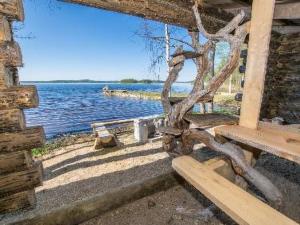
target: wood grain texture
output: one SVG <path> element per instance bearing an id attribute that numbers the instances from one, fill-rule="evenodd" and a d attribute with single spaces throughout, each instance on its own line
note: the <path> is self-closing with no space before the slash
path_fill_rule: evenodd
<path id="1" fill-rule="evenodd" d="M 0 110 L 0 133 L 8 132 L 19 131 L 23 130 L 26 128 L 24 112 L 22 110 L 18 109 L 11 109 L 7 110 Z"/>
<path id="2" fill-rule="evenodd" d="M 258 125 L 260 114 L 261 105 L 263 96 L 265 76 L 267 68 L 267 64 L 269 52 L 269 47 L 275 2 L 275 0 L 254 0 L 252 7 L 252 14 L 250 32 L 248 53 L 246 70 L 245 79 L 245 84 L 243 92 L 243 98 L 241 108 L 240 125 L 249 128 L 256 129 Z"/>
<path id="3" fill-rule="evenodd" d="M 195 21 L 192 10 L 193 2 L 191 1 L 174 0 L 172 1 L 150 0 L 142 0 L 138 1 L 126 0 L 81 0 L 59 0 L 61 1 L 75 3 L 89 6 L 112 11 L 119 12 L 136 16 L 148 19 L 159 21 L 164 23 L 176 25 L 188 28 L 193 30 L 197 29 Z M 204 7 L 199 7 L 205 27 L 211 32 L 215 32 L 222 27 L 233 18 L 232 14 L 220 9 L 218 10 L 213 7 L 206 6 Z"/>
<path id="4" fill-rule="evenodd" d="M 0 13 L 6 16 L 12 20 L 24 21 L 24 16 L 23 1 L 21 0 L 0 0 Z"/>
<path id="5" fill-rule="evenodd" d="M 22 57 L 21 50 L 19 46 L 16 42 L 3 42 L 1 43 L 0 44 L 0 63 L 1 63 L 7 66 L 11 66 L 20 67 L 23 65 L 22 61 Z"/>
<path id="6" fill-rule="evenodd" d="M 3 198 L 0 198 L 0 213 L 5 213 L 12 212 L 17 210 L 34 206 L 36 203 L 36 199 L 34 190 L 31 190 L 27 191 L 21 192 L 11 195 L 7 196 Z"/>
<path id="7" fill-rule="evenodd" d="M 11 87 L 6 89 L 2 89 L 0 92 L 0 110 L 11 109 L 18 108 L 22 109 L 27 108 L 34 108 L 38 106 L 39 102 L 39 100 L 37 90 L 35 86 L 31 86 L 27 85 L 29 86 L 21 86 Z"/>
<path id="8" fill-rule="evenodd" d="M 13 152 L 27 150 L 31 150 L 32 148 L 41 147 L 45 142 L 45 136 L 43 127 L 33 127 L 25 129 L 24 131 L 0 133 L 0 153 L 9 152 Z"/>
<path id="9" fill-rule="evenodd" d="M 26 170 L 32 167 L 33 165 L 33 160 L 30 151 L 19 151 L 21 152 L 16 152 L 0 154 L 0 175 L 6 174 L 12 172 L 17 172 Z"/>
<path id="10" fill-rule="evenodd" d="M 8 195 L 14 194 L 20 192 L 33 189 L 35 187 L 42 185 L 42 173 L 41 171 L 42 169 L 39 164 L 38 164 L 33 167 L 29 169 L 24 171 L 16 172 L 5 175 L 1 175 L 0 178 L 0 198 L 5 197 Z"/>
<path id="11" fill-rule="evenodd" d="M 242 189 L 232 183 L 204 165 L 203 164 L 188 156 L 183 156 L 177 158 L 172 161 L 173 168 L 191 184 L 220 208 L 234 220 L 241 225 L 297 225 L 297 223 L 269 206 L 251 195 Z"/>
<path id="12" fill-rule="evenodd" d="M 300 134 L 291 134 L 285 133 L 279 130 L 277 131 L 272 131 L 265 129 L 255 130 L 239 126 L 221 126 L 216 128 L 215 129 L 215 133 L 237 141 L 265 151 L 283 158 L 296 162 L 300 165 Z"/>
<path id="13" fill-rule="evenodd" d="M 210 127 L 222 125 L 233 125 L 238 123 L 238 118 L 233 116 L 226 115 L 217 113 L 209 113 L 207 114 L 186 114 L 184 117 L 184 119 L 195 126 L 200 128 L 203 127 Z"/>
<path id="14" fill-rule="evenodd" d="M 12 39 L 12 33 L 10 24 L 7 19 L 6 17 L 0 15 L 0 42 L 11 41 Z"/>

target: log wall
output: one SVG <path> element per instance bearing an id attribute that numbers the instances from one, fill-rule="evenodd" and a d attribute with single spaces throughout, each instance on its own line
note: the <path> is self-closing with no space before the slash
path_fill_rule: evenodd
<path id="1" fill-rule="evenodd" d="M 278 116 L 283 118 L 286 122 L 294 124 L 295 123 L 300 124 L 300 33 L 288 34 L 279 34 L 274 32 L 271 37 L 270 52 L 266 77 L 265 84 L 264 96 L 261 114 L 261 118 L 266 118 L 270 119 Z"/>
<path id="2" fill-rule="evenodd" d="M 38 96 L 35 86 L 19 86 L 18 67 L 22 66 L 22 56 L 20 48 L 13 38 L 11 26 L 14 20 L 22 21 L 24 18 L 22 0 L 1 0 L 0 9 L 0 213 L 15 211 L 24 208 L 33 207 L 36 202 L 34 188 L 42 183 L 42 167 L 41 163 L 36 163 L 32 158 L 31 149 L 42 146 L 45 140 L 43 128 L 39 127 L 26 128 L 25 118 L 23 111 L 24 108 L 32 108 L 38 106 Z"/>

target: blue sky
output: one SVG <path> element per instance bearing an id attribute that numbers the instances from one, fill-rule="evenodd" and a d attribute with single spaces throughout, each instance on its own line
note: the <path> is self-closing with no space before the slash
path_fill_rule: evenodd
<path id="1" fill-rule="evenodd" d="M 25 21 L 22 25 L 22 29 L 15 34 L 18 36 L 32 36 L 35 38 L 29 39 L 17 38 L 23 53 L 24 68 L 20 69 L 20 79 L 29 81 L 36 80 L 86 79 L 103 80 L 118 80 L 124 78 L 130 78 L 142 79 L 147 78 L 151 79 L 155 76 L 149 72 L 149 54 L 145 49 L 145 43 L 133 33 L 142 25 L 143 20 L 139 18 L 78 5 L 60 2 L 48 3 L 49 0 L 24 0 L 25 16 Z M 189 65 L 184 70 L 181 80 L 192 80 L 194 72 L 194 68 Z M 163 80 L 166 76 L 165 69 L 163 65 L 160 76 Z"/>

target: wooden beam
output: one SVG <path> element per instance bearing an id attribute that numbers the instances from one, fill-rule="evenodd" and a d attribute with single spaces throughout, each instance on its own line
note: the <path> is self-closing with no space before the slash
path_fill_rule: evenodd
<path id="1" fill-rule="evenodd" d="M 26 170 L 32 167 L 33 165 L 33 161 L 32 156 L 30 151 L 19 151 L 21 152 L 16 152 L 0 154 L 0 175 L 5 174 L 13 172 L 17 172 Z"/>
<path id="2" fill-rule="evenodd" d="M 12 33 L 10 24 L 7 19 L 6 17 L 0 15 L 0 42 L 11 41 L 12 39 Z"/>
<path id="3" fill-rule="evenodd" d="M 93 7 L 111 11 L 123 13 L 144 18 L 158 21 L 169 24 L 185 27 L 189 29 L 197 29 L 194 16 L 192 10 L 193 1 L 172 0 L 174 1 L 148 0 L 141 0 L 137 1 L 127 0 L 65 0 L 58 0 L 60 1 L 80 4 Z M 225 26 L 233 17 L 232 13 L 227 13 L 226 11 L 212 7 L 204 6 L 198 9 L 200 10 L 202 18 L 202 21 L 204 25 L 209 32 L 214 32 L 218 31 L 221 27 Z"/>
<path id="4" fill-rule="evenodd" d="M 32 127 L 26 129 L 22 131 L 10 133 L 1 133 L 0 138 L 0 153 L 9 152 L 13 152 L 26 150 L 30 150 L 34 148 L 41 147 L 45 142 L 45 136 L 44 132 L 43 127 Z"/>
<path id="5" fill-rule="evenodd" d="M 273 26 L 272 30 L 278 33 L 283 34 L 289 34 L 300 33 L 300 26 Z"/>
<path id="6" fill-rule="evenodd" d="M 260 128 L 257 130 L 247 128 L 239 126 L 221 126 L 214 129 L 216 134 L 220 135 L 233 140 L 253 147 L 267 152 L 289 160 L 293 161 L 300 164 L 300 133 L 294 133 L 286 131 L 280 130 L 276 130 L 268 128 Z"/>
<path id="7" fill-rule="evenodd" d="M 297 223 L 274 209 L 224 178 L 206 166 L 189 156 L 183 156 L 177 158 L 172 161 L 172 167 L 192 185 L 213 202 L 240 225 L 261 225 L 265 224 L 280 225 L 297 225 Z"/>
<path id="8" fill-rule="evenodd" d="M 296 19 L 300 19 L 300 2 L 293 2 L 295 3 L 278 4 L 276 5 L 274 13 L 274 19 L 289 19 L 291 20 Z"/>
<path id="9" fill-rule="evenodd" d="M 22 60 L 22 56 L 21 51 L 19 45 L 15 42 L 4 42 L 0 43 L 0 63 L 1 63 L 7 66 L 21 67 L 23 65 Z"/>
<path id="10" fill-rule="evenodd" d="M 34 206 L 36 203 L 35 191 L 34 190 L 31 190 L 27 191 L 21 192 L 11 195 L 7 196 L 3 198 L 0 198 L 0 213 L 5 213 L 12 212 L 17 210 Z"/>
<path id="11" fill-rule="evenodd" d="M 35 187 L 42 185 L 42 178 L 41 167 L 38 163 L 38 165 L 25 171 L 22 171 L 0 176 L 0 198 L 8 195 L 13 194 L 20 192 L 29 190 L 34 188 Z"/>
<path id="12" fill-rule="evenodd" d="M 23 109 L 24 108 L 33 108 L 38 106 L 39 102 L 39 100 L 37 90 L 35 86 L 27 85 L 29 86 L 21 86 L 11 87 L 6 89 L 0 90 L 0 110 L 10 109 L 19 108 Z"/>
<path id="13" fill-rule="evenodd" d="M 25 117 L 23 111 L 19 109 L 10 109 L 8 110 L 0 110 L 0 133 L 8 132 L 19 131 L 24 130 L 26 126 L 25 121 Z"/>
<path id="14" fill-rule="evenodd" d="M 243 93 L 243 99 L 241 108 L 240 125 L 249 128 L 256 129 L 258 125 L 263 94 L 264 88 L 264 83 L 267 66 L 268 57 L 269 53 L 269 46 L 271 34 L 273 15 L 275 4 L 275 0 L 254 0 L 252 8 L 252 16 L 250 32 L 249 44 L 246 70 L 245 81 L 245 85 Z"/>
<path id="15" fill-rule="evenodd" d="M 0 3 L 0 14 L 2 14 L 9 18 L 9 19 L 14 20 L 22 21 L 24 20 L 24 16 L 23 1 L 21 0 L 1 0 Z"/>

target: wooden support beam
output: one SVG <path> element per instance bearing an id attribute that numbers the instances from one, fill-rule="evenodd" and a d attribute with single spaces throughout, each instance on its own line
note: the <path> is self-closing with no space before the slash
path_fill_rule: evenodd
<path id="1" fill-rule="evenodd" d="M 11 41 L 12 39 L 12 33 L 10 24 L 6 18 L 6 17 L 0 15 L 0 42 Z"/>
<path id="2" fill-rule="evenodd" d="M 297 223 L 274 209 L 224 178 L 206 166 L 189 156 L 184 156 L 176 158 L 172 162 L 172 167 L 193 186 L 208 198 L 240 225 L 265 225 L 269 224 L 276 225 L 297 225 Z"/>
<path id="3" fill-rule="evenodd" d="M 21 51 L 19 45 L 15 42 L 2 42 L 4 43 L 0 43 L 0 63 L 1 63 L 7 66 L 21 67 L 23 65 L 22 60 L 22 56 Z"/>
<path id="4" fill-rule="evenodd" d="M 43 127 L 32 127 L 26 129 L 22 131 L 11 133 L 1 133 L 0 136 L 0 153 L 9 152 L 13 152 L 26 150 L 30 150 L 34 148 L 41 147 L 45 142 L 45 136 L 44 132 Z"/>
<path id="5" fill-rule="evenodd" d="M 27 85 L 29 86 L 20 86 L 7 88 L 0 91 L 0 110 L 10 109 L 19 108 L 23 109 L 24 108 L 33 108 L 38 106 L 39 102 L 39 100 L 37 90 L 35 86 Z"/>
<path id="6" fill-rule="evenodd" d="M 26 129 L 25 118 L 23 111 L 19 109 L 11 109 L 9 110 L 0 110 L 0 133 L 8 132 L 19 131 Z"/>
<path id="7" fill-rule="evenodd" d="M 35 187 L 42 185 L 42 170 L 41 166 L 38 164 L 35 166 L 27 170 L 8 174 L 6 175 L 1 175 L 0 178 L 0 198 L 9 195 L 24 191 L 30 190 L 34 188 Z"/>
<path id="8" fill-rule="evenodd" d="M 9 19 L 14 20 L 22 21 L 24 20 L 24 16 L 23 1 L 21 0 L 1 0 L 0 3 L 0 14 L 2 14 L 8 17 Z"/>
<path id="9" fill-rule="evenodd" d="M 250 32 L 249 44 L 246 71 L 245 81 L 245 85 L 243 93 L 243 99 L 241 108 L 240 125 L 249 128 L 256 129 L 258 125 L 263 94 L 265 77 L 269 52 L 269 47 L 275 3 L 275 0 L 254 0 L 252 8 L 252 16 Z"/>
<path id="10" fill-rule="evenodd" d="M 295 3 L 278 4 L 276 5 L 274 13 L 274 19 L 292 19 L 290 20 L 296 19 L 300 19 L 300 2 L 293 2 Z"/>
<path id="11" fill-rule="evenodd" d="M 112 11 L 128 14 L 144 18 L 158 21 L 169 24 L 185 27 L 192 30 L 198 29 L 197 28 L 192 10 L 193 2 L 191 1 L 174 0 L 170 1 L 152 0 L 141 0 L 139 1 L 125 0 L 58 0 L 60 1 L 80 4 L 102 9 Z M 202 21 L 204 25 L 208 31 L 213 33 L 217 31 L 233 18 L 232 14 L 220 9 L 216 10 L 218 9 L 204 5 L 198 9 L 202 17 Z"/>
<path id="12" fill-rule="evenodd" d="M 19 151 L 21 152 L 16 152 L 0 154 L 0 175 L 9 173 L 13 172 L 17 172 L 26 170 L 32 167 L 33 165 L 33 161 L 32 156 L 30 151 Z"/>
<path id="13" fill-rule="evenodd" d="M 17 210 L 34 206 L 36 203 L 35 191 L 33 190 L 28 190 L 30 191 L 25 191 L 21 192 L 11 195 L 4 197 L 5 198 L 0 198 L 0 213 L 5 213 L 12 212 Z"/>

